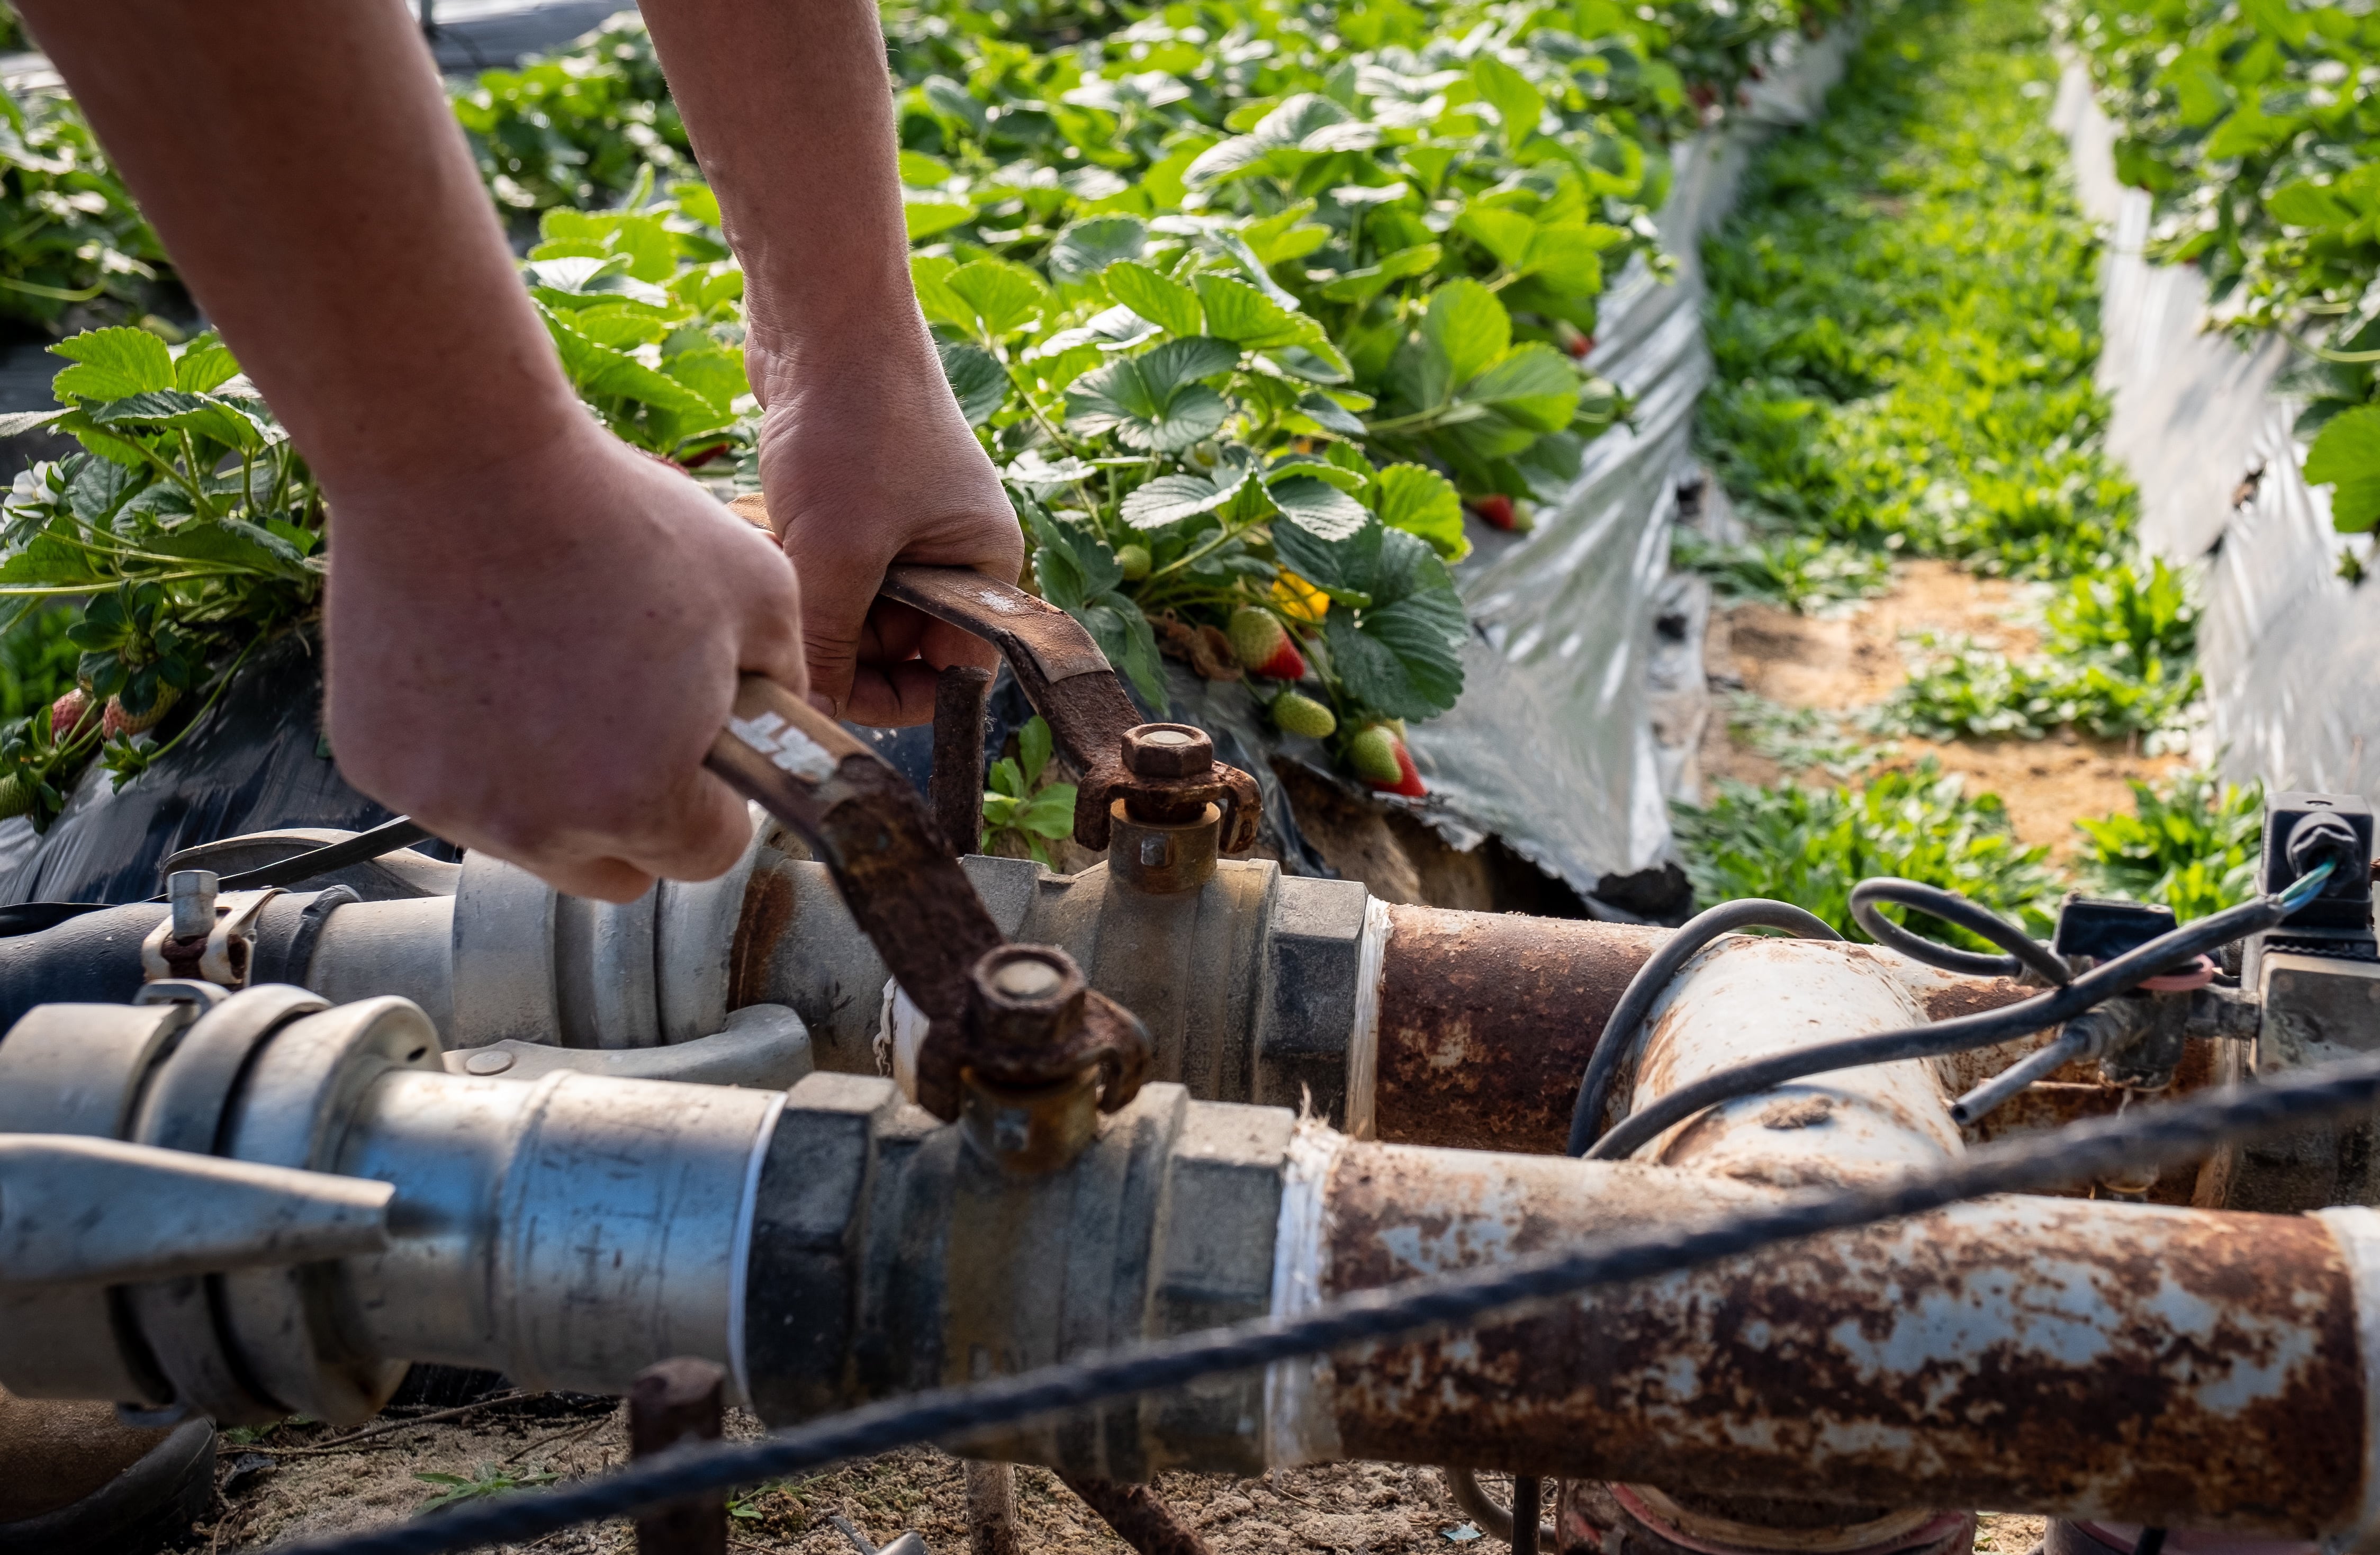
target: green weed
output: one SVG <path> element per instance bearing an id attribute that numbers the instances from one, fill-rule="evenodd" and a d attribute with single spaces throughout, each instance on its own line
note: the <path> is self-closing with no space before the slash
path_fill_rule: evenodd
<path id="1" fill-rule="evenodd" d="M 1675 830 L 1699 905 L 1756 895 L 1791 902 L 1827 920 L 1849 937 L 1863 938 L 1850 918 L 1848 897 L 1852 885 L 1871 876 L 1894 875 L 1953 890 L 2046 933 L 2058 884 L 2044 849 L 2017 843 L 2003 803 L 1994 795 L 1967 796 L 1961 779 L 1928 759 L 1912 770 L 1882 771 L 1860 784 L 1829 788 L 1767 787 L 1721 780 L 1708 805 L 1672 807 Z M 1944 935 L 1946 927 L 1921 920 L 1925 931 Z"/>
<path id="2" fill-rule="evenodd" d="M 555 1482 L 559 1476 L 551 1471 L 534 1467 L 514 1467 L 483 1461 L 470 1476 L 440 1471 L 415 1471 L 413 1478 L 442 1488 L 421 1502 L 417 1512 L 430 1512 L 517 1489 L 545 1486 Z"/>
<path id="3" fill-rule="evenodd" d="M 990 787 L 983 796 L 984 830 L 977 851 L 990 856 L 1002 840 L 1020 844 L 1045 868 L 1056 869 L 1045 843 L 1072 835 L 1077 785 L 1060 782 L 1043 782 L 1052 752 L 1054 736 L 1046 722 L 1037 714 L 1018 732 L 1019 757 L 994 761 L 989 775 Z"/>
<path id="4" fill-rule="evenodd" d="M 2202 772 L 2178 775 L 2162 789 L 2133 782 L 2134 813 L 2076 822 L 2089 842 L 2080 861 L 2082 886 L 2091 893 L 2167 905 L 2185 922 L 2245 900 L 2252 894 L 2263 836 L 2264 795 L 2260 784 L 2234 785 Z"/>

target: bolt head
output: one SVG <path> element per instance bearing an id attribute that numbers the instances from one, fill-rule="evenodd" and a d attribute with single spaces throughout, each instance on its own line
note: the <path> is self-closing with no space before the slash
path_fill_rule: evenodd
<path id="1" fill-rule="evenodd" d="M 1192 726 L 1174 723 L 1145 723 L 1126 731 L 1123 737 L 1123 759 L 1128 771 L 1139 777 L 1166 779 L 1201 777 L 1210 771 L 1214 759 L 1212 741 L 1206 733 Z"/>
<path id="2" fill-rule="evenodd" d="M 1081 1024 L 1087 982 L 1069 955 L 1054 947 L 1007 944 L 987 953 L 972 968 L 968 1017 L 978 1037 L 1000 1048 L 1061 1047 Z"/>

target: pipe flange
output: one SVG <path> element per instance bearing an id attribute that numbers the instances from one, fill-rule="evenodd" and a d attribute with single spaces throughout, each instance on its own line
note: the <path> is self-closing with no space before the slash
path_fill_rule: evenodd
<path id="1" fill-rule="evenodd" d="M 330 1007 L 321 996 L 289 985 L 267 984 L 231 996 L 200 1017 L 163 1063 L 140 1102 L 130 1136 L 137 1143 L 204 1154 L 218 1154 L 225 1113 L 244 1067 L 256 1049 L 289 1023 Z M 269 1423 L 285 1413 L 251 1385 L 221 1338 L 221 1276 L 187 1276 L 127 1287 L 128 1306 L 178 1403 L 224 1425 Z"/>
<path id="2" fill-rule="evenodd" d="M 129 1005 L 50 1004 L 30 1010 L 0 1039 L 0 1132 L 79 1135 L 111 1139 L 126 1138 L 142 1081 L 199 1011 L 194 1002 L 177 1002 Z M 18 1289 L 0 1295 L 0 1384 L 22 1397 L 103 1397 L 158 1405 L 171 1401 L 171 1385 L 146 1352 L 119 1288 L 70 1285 Z"/>
<path id="3" fill-rule="evenodd" d="M 336 1173 L 342 1140 L 370 1088 L 389 1070 L 402 1068 L 443 1072 L 439 1036 L 420 1008 L 401 998 L 382 997 L 306 1015 L 283 1027 L 259 1048 L 224 1125 L 221 1154 L 246 1160 Z M 349 1352 L 336 1322 L 333 1263 L 231 1272 L 218 1277 L 224 1324 L 256 1385 L 285 1413 L 301 1412 L 333 1424 L 358 1423 L 378 1412 L 403 1377 L 406 1362 L 373 1360 Z"/>

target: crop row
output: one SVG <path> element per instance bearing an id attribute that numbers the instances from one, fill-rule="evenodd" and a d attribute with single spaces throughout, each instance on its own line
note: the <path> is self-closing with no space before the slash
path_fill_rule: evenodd
<path id="1" fill-rule="evenodd" d="M 1703 403 L 1701 449 L 1754 530 L 1741 548 L 1688 550 L 1725 593 L 1813 610 L 1883 589 L 1894 557 L 1937 556 L 1971 570 L 2029 579 L 2043 601 L 2039 650 L 2019 656 L 1939 637 L 1911 643 L 1911 675 L 1889 700 L 1852 719 L 1742 700 L 1730 712 L 1738 739 L 1790 773 L 1773 788 L 1722 781 L 1704 806 L 1682 808 L 1675 828 L 1700 900 L 1766 894 L 1798 902 L 1851 931 L 1846 897 L 1861 877 L 1896 873 L 1959 890 L 2043 929 L 2067 879 L 2045 847 L 2022 845 L 1999 800 L 1876 740 L 1885 735 L 1951 739 L 2040 738 L 2064 726 L 2104 737 L 2170 737 L 2198 696 L 2191 579 L 2132 553 L 2133 487 L 2102 446 L 2108 405 L 2095 387 L 2098 242 L 2071 196 L 2064 146 L 2046 120 L 2057 67 L 2041 15 L 2023 0 L 1915 1 L 1879 15 L 1822 120 L 1771 145 L 1752 167 L 1738 215 L 1705 246 L 1717 383 Z M 2077 884 L 2166 903 L 2190 917 L 2249 890 L 2258 796 L 2187 777 L 2163 790 L 2137 789 L 2135 814 L 2082 821 Z"/>

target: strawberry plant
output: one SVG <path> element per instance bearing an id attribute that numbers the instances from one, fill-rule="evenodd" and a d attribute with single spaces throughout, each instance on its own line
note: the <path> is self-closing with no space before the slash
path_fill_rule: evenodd
<path id="1" fill-rule="evenodd" d="M 587 207 L 609 204 L 643 176 L 693 172 L 693 161 L 686 132 L 669 96 L 645 25 L 631 12 L 625 12 L 565 48 L 508 69 L 489 69 L 454 95 L 454 112 L 472 144 L 483 177 L 499 205 L 510 212 L 535 213 L 561 206 Z"/>
<path id="2" fill-rule="evenodd" d="M 206 334 L 176 349 L 143 330 L 116 327 L 75 335 L 52 348 L 71 361 L 53 383 L 64 409 L 0 418 L 0 436 L 43 425 L 81 443 L 83 451 L 20 473 L 0 509 L 0 629 L 11 644 L 63 638 L 76 649 L 72 690 L 42 706 L 18 710 L 0 740 L 0 808 L 47 824 L 82 768 L 96 755 L 122 784 L 175 745 L 158 722 L 184 703 L 210 705 L 252 650 L 271 634 L 312 613 L 320 596 L 322 508 L 310 473 L 222 344 Z"/>
<path id="3" fill-rule="evenodd" d="M 173 294 L 169 269 L 158 240 L 116 177 L 73 102 L 59 96 L 30 97 L 23 102 L 0 91 L 0 315 L 55 333 L 73 308 L 95 316 L 139 320 Z"/>
<path id="4" fill-rule="evenodd" d="M 638 175 L 624 208 L 595 213 L 560 206 L 545 212 L 525 265 L 526 279 L 574 388 L 614 432 L 632 444 L 693 468 L 751 442 L 747 422 L 758 411 L 746 377 L 742 346 L 743 276 L 718 234 L 718 203 L 703 185 L 681 184 L 657 202 L 650 167 Z"/>
<path id="5" fill-rule="evenodd" d="M 2311 401 L 2299 430 L 2314 440 L 2305 476 L 2315 484 L 2335 484 L 2333 519 L 2343 531 L 2370 530 L 2380 513 L 2380 99 L 2372 92 L 2371 63 L 2380 47 L 2380 18 L 2361 4 L 2222 3 L 2214 0 L 2069 0 L 2058 8 L 2063 30 L 2090 62 L 2101 103 L 2119 126 L 2118 176 L 2155 196 L 2150 257 L 2199 267 L 2228 326 L 2240 333 L 2281 332 L 2302 358 L 2289 384 Z"/>

